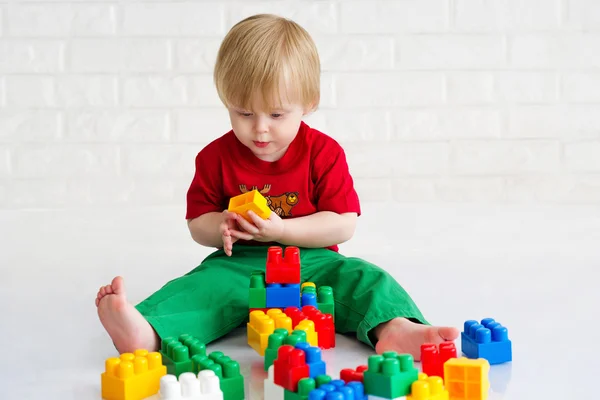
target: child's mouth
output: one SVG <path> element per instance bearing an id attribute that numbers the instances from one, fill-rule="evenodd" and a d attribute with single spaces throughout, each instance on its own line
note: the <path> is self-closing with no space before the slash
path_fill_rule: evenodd
<path id="1" fill-rule="evenodd" d="M 269 142 L 265 142 L 253 141 L 253 143 L 254 143 L 256 147 L 263 148 L 268 146 Z"/>

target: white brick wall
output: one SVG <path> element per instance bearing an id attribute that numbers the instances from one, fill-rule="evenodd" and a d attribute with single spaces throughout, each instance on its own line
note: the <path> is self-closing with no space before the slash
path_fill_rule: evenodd
<path id="1" fill-rule="evenodd" d="M 206 144 L 229 129 L 227 114 L 220 103 L 212 82 L 212 68 L 220 41 L 234 23 L 253 13 L 272 12 L 295 19 L 309 30 L 319 47 L 323 68 L 321 109 L 306 120 L 344 144 L 360 196 L 364 202 L 461 202 L 600 203 L 600 2 L 593 0 L 386 0 L 143 1 L 25 0 L 0 2 L 0 208 L 47 208 L 81 206 L 131 206 L 169 204 L 185 206 L 185 193 L 193 172 L 194 155 Z"/>

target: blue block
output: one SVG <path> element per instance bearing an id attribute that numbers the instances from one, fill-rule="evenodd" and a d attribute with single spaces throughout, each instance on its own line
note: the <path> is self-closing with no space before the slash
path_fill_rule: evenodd
<path id="1" fill-rule="evenodd" d="M 322 356 L 321 349 L 317 347 L 310 346 L 310 344 L 305 342 L 296 343 L 295 347 L 304 351 L 305 353 L 306 363 L 309 367 L 309 378 L 315 378 L 320 375 L 326 375 L 326 365 L 324 361 L 322 361 Z"/>
<path id="2" fill-rule="evenodd" d="M 466 357 L 471 359 L 484 358 L 492 365 L 512 361 L 512 344 L 508 337 L 508 329 L 491 318 L 486 318 L 481 321 L 481 325 L 478 321 L 473 320 L 469 320 L 464 323 L 464 330 L 461 334 L 461 348 L 462 352 Z"/>
<path id="3" fill-rule="evenodd" d="M 317 297 L 316 294 L 312 293 L 303 293 L 301 297 L 301 305 L 302 307 L 307 306 L 313 306 L 318 309 Z"/>
<path id="4" fill-rule="evenodd" d="M 335 380 L 327 384 L 321 385 L 318 389 L 312 390 L 309 394 L 308 400 L 367 400 L 367 396 L 364 392 L 364 385 L 360 382 L 351 382 L 347 384 L 339 380 Z"/>
<path id="5" fill-rule="evenodd" d="M 300 284 L 267 284 L 266 293 L 266 308 L 273 308 L 300 307 Z"/>

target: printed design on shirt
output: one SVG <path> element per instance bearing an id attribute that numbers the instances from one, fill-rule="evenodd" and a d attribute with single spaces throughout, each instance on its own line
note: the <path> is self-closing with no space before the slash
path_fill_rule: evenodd
<path id="1" fill-rule="evenodd" d="M 265 184 L 262 189 L 259 190 L 257 186 L 253 186 L 249 191 L 246 186 L 240 183 L 239 188 L 242 194 L 253 190 L 258 190 L 267 200 L 267 204 L 271 210 L 281 217 L 288 217 L 292 216 L 292 209 L 299 201 L 298 192 L 288 192 L 278 195 L 267 195 L 271 188 L 271 184 Z"/>

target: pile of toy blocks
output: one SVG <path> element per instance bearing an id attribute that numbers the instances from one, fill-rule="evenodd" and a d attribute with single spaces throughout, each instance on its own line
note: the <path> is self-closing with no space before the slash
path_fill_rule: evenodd
<path id="1" fill-rule="evenodd" d="M 334 379 L 326 372 L 326 365 L 321 359 L 320 349 L 301 341 L 293 345 L 284 345 L 278 348 L 275 360 L 268 370 L 268 376 L 264 383 L 264 400 L 287 400 L 291 399 L 306 400 L 379 400 L 383 399 L 432 400 L 486 400 L 489 387 L 489 364 L 485 359 L 473 360 L 462 358 L 451 358 L 441 363 L 441 358 L 430 357 L 428 364 L 435 367 L 436 374 L 440 372 L 439 366 L 444 365 L 440 375 L 446 375 L 448 384 L 444 387 L 444 378 L 421 373 L 416 369 L 412 355 L 389 352 L 369 357 L 367 365 L 362 365 L 355 369 L 342 369 L 339 379 Z M 451 343 L 445 343 L 442 347 L 445 356 L 450 354 Z"/>
<path id="2" fill-rule="evenodd" d="M 320 287 L 318 291 L 314 283 L 306 282 L 300 286 L 301 274 L 299 249 L 293 246 L 287 247 L 284 252 L 281 247 L 273 246 L 268 249 L 266 264 L 266 272 L 256 271 L 251 274 L 249 293 L 249 320 L 247 324 L 248 343 L 260 356 L 265 356 L 265 371 L 274 358 L 273 353 L 280 345 L 296 343 L 300 336 L 311 345 L 323 349 L 329 349 L 335 347 L 334 301 L 332 288 L 327 286 Z"/>
<path id="3" fill-rule="evenodd" d="M 455 342 L 444 342 L 440 344 L 422 344 L 421 349 L 421 373 L 415 367 L 412 355 L 389 352 L 368 357 L 368 365 L 361 365 L 354 369 L 344 369 L 340 371 L 340 379 L 333 379 L 327 373 L 327 367 L 321 358 L 321 349 L 311 344 L 302 330 L 288 335 L 286 329 L 279 328 L 270 338 L 265 357 L 265 368 L 269 372 L 264 384 L 264 398 L 270 400 L 287 399 L 318 400 L 379 400 L 383 399 L 430 400 L 487 400 L 490 388 L 489 375 L 490 365 L 512 360 L 512 351 L 506 328 L 489 317 L 479 322 L 470 320 L 465 322 L 464 340 L 473 347 L 463 346 L 463 350 L 469 357 L 458 357 Z"/>
<path id="4" fill-rule="evenodd" d="M 244 400 L 244 382 L 239 363 L 218 351 L 207 354 L 205 344 L 188 334 L 183 334 L 177 338 L 171 337 L 162 340 L 160 352 L 149 353 L 145 350 L 139 350 L 134 354 L 125 353 L 118 358 L 110 358 L 106 360 L 105 372 L 101 375 L 102 397 L 108 400 L 140 400 L 159 393 L 159 398 L 165 400 Z"/>

